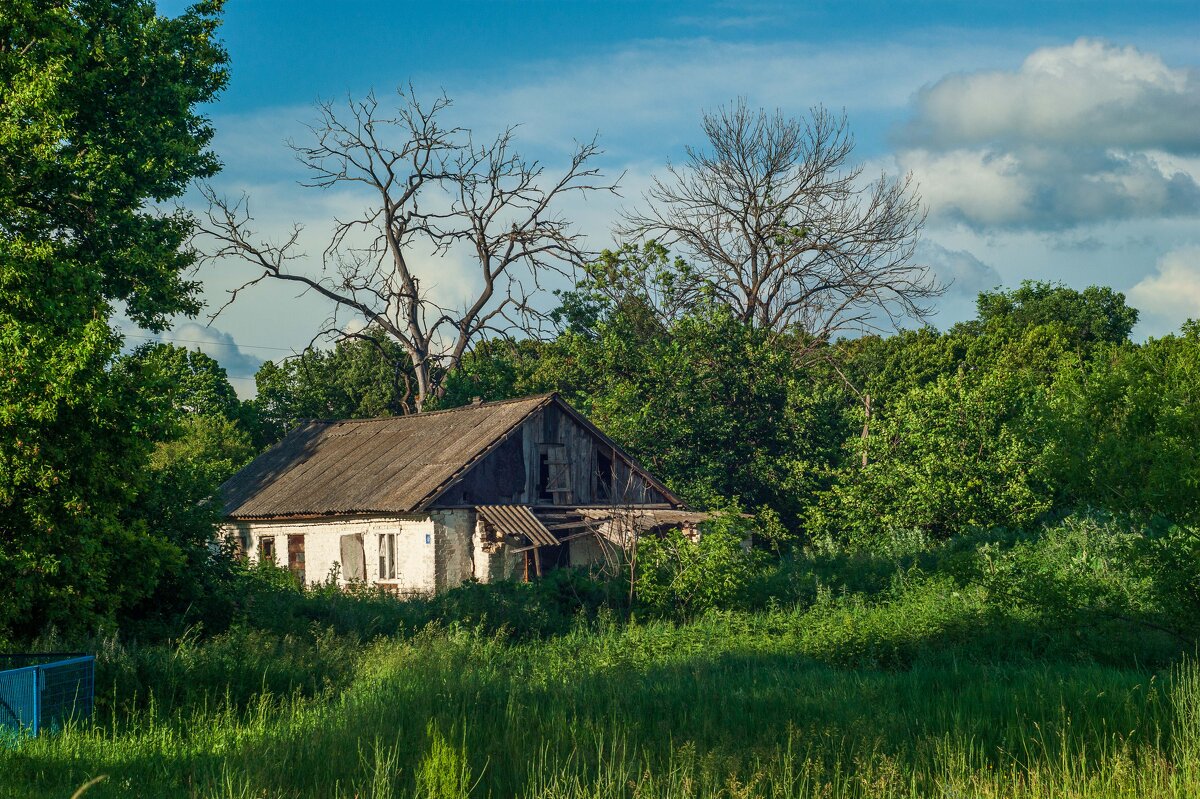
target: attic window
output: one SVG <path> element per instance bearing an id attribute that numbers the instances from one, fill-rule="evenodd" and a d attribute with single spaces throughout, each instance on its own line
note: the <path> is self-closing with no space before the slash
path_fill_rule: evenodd
<path id="1" fill-rule="evenodd" d="M 567 460 L 567 449 L 564 444 L 555 443 L 539 444 L 539 450 L 537 494 L 539 501 L 557 502 L 570 500 L 571 493 L 570 466 Z"/>
<path id="2" fill-rule="evenodd" d="M 597 499 L 604 500 L 609 500 L 613 498 L 615 477 L 614 462 L 610 454 L 600 449 L 596 449 Z"/>
<path id="3" fill-rule="evenodd" d="M 543 450 L 539 455 L 539 460 L 538 483 L 539 489 L 538 498 L 547 501 L 554 499 L 549 489 L 550 477 L 550 467 L 549 454 Z"/>

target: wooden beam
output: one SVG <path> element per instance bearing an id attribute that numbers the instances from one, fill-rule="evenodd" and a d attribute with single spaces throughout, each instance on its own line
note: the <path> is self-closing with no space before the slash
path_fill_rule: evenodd
<path id="1" fill-rule="evenodd" d="M 586 527 L 593 523 L 601 523 L 607 520 L 594 520 L 582 519 L 577 521 L 548 524 L 545 525 L 547 529 L 552 531 L 556 530 Z"/>
<path id="2" fill-rule="evenodd" d="M 587 536 L 596 535 L 594 531 L 590 530 L 562 537 L 559 539 L 560 543 L 564 543 Z M 537 544 L 511 550 L 513 554 L 517 554 L 536 551 L 538 548 Z"/>

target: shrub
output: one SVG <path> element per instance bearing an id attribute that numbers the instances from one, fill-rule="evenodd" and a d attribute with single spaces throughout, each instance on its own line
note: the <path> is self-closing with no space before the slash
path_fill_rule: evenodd
<path id="1" fill-rule="evenodd" d="M 661 537 L 644 537 L 639 540 L 635 568 L 637 601 L 654 613 L 686 619 L 710 609 L 745 607 L 748 587 L 760 576 L 766 555 L 752 546 L 752 532 L 745 519 L 733 513 L 726 513 L 705 524 L 699 536 L 692 539 L 676 529 Z"/>

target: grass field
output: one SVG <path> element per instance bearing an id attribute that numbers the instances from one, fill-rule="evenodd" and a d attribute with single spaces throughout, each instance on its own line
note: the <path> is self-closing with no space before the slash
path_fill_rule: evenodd
<path id="1" fill-rule="evenodd" d="M 1020 662 L 984 666 L 933 653 L 900 670 L 836 670 L 805 655 L 799 614 L 776 611 L 753 614 L 711 614 L 687 625 L 593 623 L 545 640 L 515 642 L 470 631 L 428 629 L 416 635 L 364 644 L 326 632 L 302 638 L 247 631 L 141 650 L 115 647 L 101 653 L 100 708 L 93 725 L 0 750 L 0 797 L 66 797 L 92 777 L 106 775 L 86 797 L 596 797 L 1200 797 L 1200 672 L 1187 662 L 1156 672 L 1084 664 Z"/>

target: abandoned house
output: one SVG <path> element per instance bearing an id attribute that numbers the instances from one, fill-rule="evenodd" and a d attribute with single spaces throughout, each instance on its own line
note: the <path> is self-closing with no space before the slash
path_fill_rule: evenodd
<path id="1" fill-rule="evenodd" d="M 432 593 L 472 580 L 530 579 L 556 567 L 593 565 L 620 556 L 632 536 L 648 530 L 694 525 L 706 515 L 688 511 L 675 495 L 559 396 L 550 394 L 409 416 L 302 424 L 221 486 L 226 531 L 251 559 L 274 561 L 310 584 L 335 576 L 340 584 L 367 583 L 401 594 Z"/>

